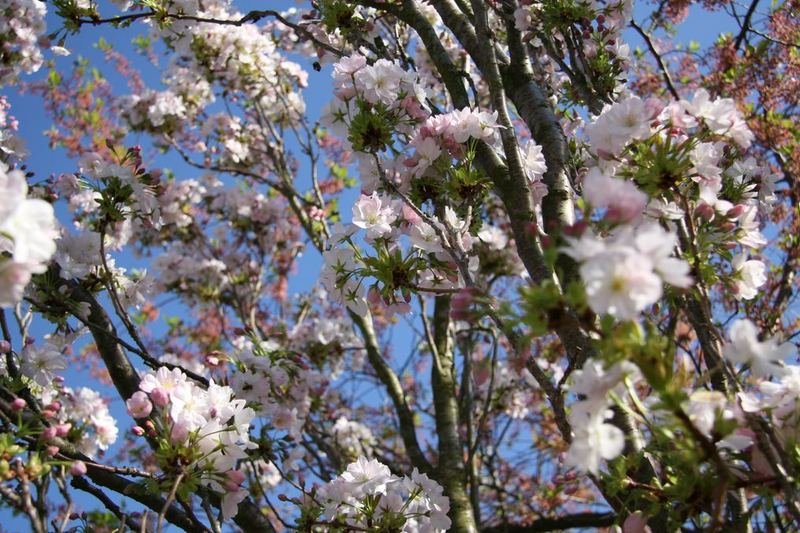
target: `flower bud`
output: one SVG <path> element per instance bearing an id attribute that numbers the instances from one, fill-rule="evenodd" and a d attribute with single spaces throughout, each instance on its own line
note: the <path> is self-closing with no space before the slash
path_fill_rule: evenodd
<path id="1" fill-rule="evenodd" d="M 46 453 L 49 457 L 53 457 L 58 454 L 60 450 L 58 446 L 49 446 L 45 449 Z"/>
<path id="2" fill-rule="evenodd" d="M 72 427 L 72 423 L 62 423 L 64 424 L 59 424 L 55 426 L 56 430 L 56 435 L 59 437 L 66 437 Z"/>
<path id="3" fill-rule="evenodd" d="M 742 204 L 738 204 L 732 208 L 727 211 L 726 217 L 733 219 L 737 219 L 743 214 L 746 209 L 746 206 Z"/>
<path id="4" fill-rule="evenodd" d="M 70 475 L 78 477 L 85 475 L 87 472 L 87 468 L 86 464 L 82 461 L 75 461 L 72 465 L 70 469 Z"/>
<path id="5" fill-rule="evenodd" d="M 640 511 L 636 511 L 627 517 L 622 526 L 623 533 L 643 533 L 649 530 L 647 526 L 647 516 Z"/>
<path id="6" fill-rule="evenodd" d="M 579 237 L 585 232 L 588 227 L 588 222 L 581 220 L 570 226 L 563 227 L 563 234 L 574 237 Z"/>
<path id="7" fill-rule="evenodd" d="M 137 391 L 126 402 L 126 406 L 129 414 L 135 418 L 145 418 L 151 413 L 153 406 L 145 392 Z"/>
<path id="8" fill-rule="evenodd" d="M 23 410 L 27 405 L 26 401 L 21 398 L 17 398 L 11 403 L 11 407 L 13 411 L 18 412 Z"/>
<path id="9" fill-rule="evenodd" d="M 41 438 L 45 441 L 49 441 L 55 438 L 57 433 L 57 431 L 55 427 L 54 426 L 45 427 L 41 434 Z"/>
<path id="10" fill-rule="evenodd" d="M 165 407 L 169 402 L 169 394 L 164 390 L 160 388 L 155 388 L 150 392 L 150 397 L 153 403 L 154 404 L 159 407 Z"/>
<path id="11" fill-rule="evenodd" d="M 144 435 L 145 431 L 141 426 L 135 425 L 137 426 L 133 426 L 132 430 L 131 430 L 136 436 L 140 436 Z"/>
<path id="12" fill-rule="evenodd" d="M 245 474 L 239 470 L 229 470 L 226 474 L 227 480 L 225 484 L 226 489 L 230 492 L 234 492 L 238 490 L 246 478 Z"/>
<path id="13" fill-rule="evenodd" d="M 144 424 L 144 428 L 147 433 L 150 434 L 154 434 L 155 432 L 155 426 L 152 420 L 146 420 Z"/>
<path id="14" fill-rule="evenodd" d="M 711 221 L 714 217 L 715 213 L 714 208 L 710 205 L 704 202 L 700 202 L 697 206 L 694 211 L 694 215 L 699 218 L 703 219 L 707 221 Z"/>
<path id="15" fill-rule="evenodd" d="M 4 340 L 0 340 L 0 353 L 5 354 L 10 352 L 11 350 L 11 345 L 8 341 Z"/>
<path id="16" fill-rule="evenodd" d="M 177 444 L 184 442 L 188 438 L 189 432 L 188 427 L 184 424 L 179 423 L 175 423 L 171 431 L 170 436 L 172 442 Z"/>

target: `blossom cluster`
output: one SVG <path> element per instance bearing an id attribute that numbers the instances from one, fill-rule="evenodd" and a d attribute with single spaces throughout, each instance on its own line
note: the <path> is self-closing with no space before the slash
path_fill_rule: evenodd
<path id="1" fill-rule="evenodd" d="M 10 114 L 11 105 L 6 96 L 0 96 L 0 151 L 4 156 L 13 157 L 20 160 L 27 156 L 27 151 L 24 141 L 18 136 L 19 122 L 14 115 Z"/>
<path id="2" fill-rule="evenodd" d="M 67 367 L 67 359 L 65 354 L 83 331 L 79 331 L 69 335 L 49 335 L 40 343 L 33 342 L 30 338 L 19 354 L 19 369 L 24 377 L 28 379 L 27 387 L 42 406 L 41 413 L 49 423 L 42 437 L 45 442 L 57 437 L 73 445 L 77 451 L 91 457 L 96 457 L 101 451 L 105 451 L 116 441 L 118 434 L 116 421 L 109 412 L 107 400 L 101 397 L 98 392 L 86 387 L 72 388 L 65 386 L 62 374 Z M 3 360 L 3 374 L 7 374 L 4 355 Z"/>
<path id="3" fill-rule="evenodd" d="M 0 209 L 0 307 L 11 306 L 21 301 L 25 286 L 30 282 L 32 275 L 45 272 L 49 262 L 56 250 L 57 227 L 53 207 L 42 199 L 28 197 L 28 187 L 25 174 L 20 170 L 11 168 L 0 160 L 0 195 L 3 199 Z"/>
<path id="4" fill-rule="evenodd" d="M 352 324 L 329 298 L 327 291 L 320 287 L 313 292 L 314 299 L 309 302 L 314 304 L 317 312 L 311 313 L 293 327 L 288 333 L 288 347 L 298 353 L 304 354 L 313 361 L 324 362 L 327 375 L 334 381 L 346 370 L 357 371 L 363 367 L 366 352 L 363 346 L 363 340 L 353 331 Z"/>
<path id="5" fill-rule="evenodd" d="M 296 356 L 292 357 L 282 353 L 279 346 L 273 342 L 260 343 L 255 345 L 246 340 L 237 357 L 237 371 L 231 376 L 231 385 L 237 397 L 246 400 L 260 418 L 268 420 L 271 427 L 280 431 L 285 431 L 289 437 L 299 440 L 314 397 L 321 395 L 327 382 L 324 375 L 318 371 L 307 366 Z"/>
<path id="6" fill-rule="evenodd" d="M 429 533 L 448 531 L 451 523 L 447 515 L 450 506 L 441 486 L 415 469 L 410 476 L 399 477 L 392 475 L 388 467 L 378 461 L 359 457 L 357 461 L 349 464 L 345 472 L 318 490 L 313 499 L 321 505 L 320 511 L 325 520 L 355 528 L 371 526 L 380 529 L 390 529 L 395 531 Z"/>
<path id="7" fill-rule="evenodd" d="M 300 90 L 307 86 L 307 73 L 296 63 L 282 57 L 268 28 L 252 24 L 232 25 L 209 23 L 184 18 L 172 21 L 168 28 L 152 25 L 152 38 L 161 38 L 175 54 L 166 69 L 164 90 L 147 90 L 124 97 L 118 101 L 125 117 L 134 129 L 181 137 L 187 133 L 193 123 L 202 125 L 200 133 L 206 136 L 206 141 L 198 141 L 194 136 L 194 146 L 199 152 L 212 151 L 228 162 L 245 163 L 251 145 L 270 144 L 254 125 L 243 126 L 238 118 L 225 113 L 206 116 L 207 107 L 215 101 L 214 87 L 218 84 L 233 101 L 243 98 L 259 109 L 267 121 L 286 124 L 295 123 L 306 109 Z M 237 20 L 245 16 L 226 1 L 182 2 L 180 6 L 168 6 L 182 15 L 217 20 Z M 219 146 L 210 146 L 213 140 Z"/>
<path id="8" fill-rule="evenodd" d="M 44 60 L 40 47 L 40 41 L 46 30 L 45 20 L 46 10 L 46 4 L 35 0 L 10 0 L 2 2 L 3 15 L 0 19 L 0 86 L 4 86 L 14 82 L 19 74 L 24 72 L 29 74 L 37 71 L 42 65 Z"/>
<path id="9" fill-rule="evenodd" d="M 575 2 L 568 5 L 573 18 L 568 18 L 571 31 L 567 31 L 564 22 L 564 5 L 530 0 L 522 3 L 514 10 L 514 21 L 516 29 L 523 33 L 525 40 L 531 43 L 534 49 L 544 49 L 555 50 L 569 57 L 569 68 L 589 73 L 597 89 L 608 94 L 618 94 L 624 90 L 627 79 L 625 74 L 631 59 L 630 46 L 622 40 L 623 32 L 632 18 L 633 10 L 633 0 L 603 0 L 588 2 Z M 559 62 L 542 53 L 539 60 L 549 74 L 546 79 L 554 90 L 559 90 L 568 76 L 560 67 Z"/>
<path id="10" fill-rule="evenodd" d="M 624 448 L 625 437 L 621 429 L 609 422 L 612 416 L 610 393 L 615 393 L 619 396 L 624 396 L 625 386 L 624 382 L 627 377 L 635 378 L 638 373 L 636 366 L 626 362 L 618 363 L 606 369 L 601 361 L 588 360 L 582 369 L 575 371 L 569 391 L 579 396 L 580 400 L 573 405 L 569 417 L 570 422 L 574 429 L 571 444 L 564 461 L 567 466 L 571 466 L 587 472 L 597 473 L 602 460 L 609 460 L 618 456 Z"/>
<path id="11" fill-rule="evenodd" d="M 64 355 L 65 344 L 63 338 L 53 337 L 38 345 L 31 343 L 24 348 L 21 355 L 22 360 L 21 369 L 22 373 L 41 387 L 47 387 L 62 371 L 66 369 L 67 361 Z"/>
<path id="12" fill-rule="evenodd" d="M 728 363 L 741 366 L 750 376 L 749 385 L 732 400 L 721 392 L 685 388 L 680 406 L 695 429 L 704 437 L 713 441 L 720 452 L 738 453 L 750 450 L 755 441 L 754 436 L 758 429 L 747 415 L 766 415 L 778 430 L 778 438 L 784 443 L 795 441 L 800 431 L 800 366 L 789 363 L 796 349 L 791 343 L 779 343 L 774 337 L 761 340 L 759 330 L 749 319 L 738 319 L 729 328 L 729 341 L 723 346 L 723 356 Z M 569 391 L 580 398 L 572 407 L 569 418 L 573 428 L 573 439 L 564 464 L 597 474 L 602 459 L 609 460 L 619 456 L 624 447 L 624 436 L 621 430 L 610 422 L 612 413 L 609 409 L 613 402 L 625 402 L 626 394 L 624 382 L 628 378 L 632 385 L 641 375 L 636 365 L 628 362 L 617 363 L 607 368 L 599 360 L 589 360 L 582 369 L 575 372 Z M 649 397 L 644 403 L 639 403 L 639 415 L 650 417 L 657 423 L 664 424 L 669 422 L 674 413 Z M 648 406 L 647 412 L 641 411 Z"/>
<path id="13" fill-rule="evenodd" d="M 784 443 L 797 442 L 800 432 L 800 365 L 790 363 L 793 355 L 796 362 L 796 347 L 787 342 L 779 343 L 777 339 L 771 338 L 762 339 L 757 328 L 749 319 L 741 319 L 733 323 L 729 331 L 730 340 L 724 347 L 723 354 L 730 363 L 738 365 L 745 365 L 753 379 L 754 386 L 738 394 L 738 400 L 742 410 L 747 413 L 759 413 L 767 416 L 774 425 L 780 438 Z"/>
<path id="14" fill-rule="evenodd" d="M 193 477 L 222 495 L 222 509 L 224 518 L 228 519 L 237 513 L 239 504 L 246 496 L 246 491 L 241 487 L 246 475 L 238 469 L 239 461 L 248 457 L 247 451 L 255 447 L 249 438 L 250 423 L 256 413 L 241 399 L 237 399 L 232 388 L 211 383 L 205 389 L 189 379 L 181 370 L 162 367 L 157 371 L 143 376 L 138 391 L 126 401 L 128 412 L 141 424 L 135 431 L 159 438 L 164 442 L 159 459 L 160 465 L 165 470 L 186 469 L 188 477 Z"/>
<path id="15" fill-rule="evenodd" d="M 86 387 L 73 388 L 62 386 L 56 381 L 43 389 L 40 398 L 46 407 L 45 412 L 50 417 L 51 427 L 56 429 L 56 435 L 75 444 L 75 449 L 91 458 L 97 456 L 100 451 L 105 451 L 117 441 L 118 429 L 116 421 L 109 411 L 107 401 L 95 391 Z"/>
<path id="16" fill-rule="evenodd" d="M 359 422 L 352 420 L 348 420 L 345 416 L 340 416 L 336 421 L 331 430 L 335 441 L 347 454 L 355 457 L 360 456 L 370 457 L 377 442 L 372 432 L 369 427 Z"/>
<path id="17" fill-rule="evenodd" d="M 601 210 L 602 220 L 610 230 L 610 237 L 600 240 L 589 230 L 579 238 L 568 236 L 565 252 L 581 263 L 581 277 L 585 283 L 589 305 L 595 312 L 611 314 L 622 320 L 631 320 L 662 296 L 663 281 L 677 288 L 686 288 L 692 283 L 687 262 L 672 256 L 678 245 L 676 220 L 694 216 L 699 238 L 722 251 L 740 246 L 743 251 L 732 258 L 728 281 L 738 298 L 750 299 L 766 280 L 764 263 L 749 257 L 749 253 L 767 243 L 759 229 L 758 208 L 774 202 L 774 177 L 749 159 L 743 162 L 736 159 L 735 150 L 725 144 L 725 139 L 733 140 L 738 149 L 747 149 L 753 136 L 731 99 L 712 99 L 701 89 L 689 100 L 682 100 L 665 106 L 656 100 L 644 101 L 632 95 L 606 106 L 598 117 L 584 129 L 590 143 L 589 169 L 582 182 L 584 200 L 590 206 Z M 731 184 L 725 189 L 730 198 L 720 198 L 724 183 Z M 667 201 L 649 198 L 664 193 Z M 667 230 L 651 221 L 658 218 Z M 686 205 L 693 211 L 685 214 Z"/>
<path id="18" fill-rule="evenodd" d="M 480 263 L 472 248 L 477 240 L 469 233 L 469 224 L 448 206 L 441 221 L 437 216 L 425 216 L 389 195 L 373 192 L 370 196 L 362 195 L 352 208 L 352 223 L 335 234 L 333 240 L 338 244 L 323 253 L 324 264 L 321 282 L 332 297 L 357 313 L 364 314 L 369 302 L 376 304 L 385 303 L 390 312 L 407 312 L 409 308 L 406 295 L 410 289 L 452 289 L 462 286 L 464 282 L 454 264 L 453 250 L 459 247 L 458 252 L 469 255 L 468 269 L 475 272 Z M 353 236 L 358 229 L 365 230 L 365 239 L 377 249 L 377 261 L 360 250 L 354 242 Z M 374 286 L 375 291 L 367 289 L 365 278 L 375 276 L 383 287 Z M 408 245 L 405 255 L 401 244 L 401 236 Z"/>
<path id="19" fill-rule="evenodd" d="M 671 256 L 678 239 L 675 234 L 666 231 L 660 226 L 652 222 L 635 227 L 624 225 L 610 237 L 602 239 L 587 230 L 580 238 L 566 237 L 569 246 L 563 251 L 581 263 L 580 273 L 584 283 L 589 305 L 595 312 L 612 315 L 621 320 L 633 320 L 648 306 L 659 301 L 663 293 L 663 284 L 667 283 L 676 287 L 685 288 L 691 285 L 688 262 Z"/>

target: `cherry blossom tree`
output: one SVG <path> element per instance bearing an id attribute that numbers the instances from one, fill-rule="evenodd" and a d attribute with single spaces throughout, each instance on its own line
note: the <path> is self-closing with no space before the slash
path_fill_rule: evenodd
<path id="1" fill-rule="evenodd" d="M 4 0 L 0 18 L 0 87 L 39 99 L 52 122 L 46 138 L 74 160 L 73 168 L 52 168 L 50 177 L 34 174 L 25 163 L 48 155 L 28 152 L 18 130 L 27 113 L 0 97 L 0 474 L 0 499 L 36 531 L 221 531 L 522 532 L 610 528 L 622 531 L 791 531 L 800 528 L 800 372 L 797 362 L 797 266 L 800 255 L 800 130 L 795 116 L 800 92 L 800 5 L 796 2 L 663 0 L 634 6 L 631 0 L 310 0 L 284 9 L 249 10 L 230 0 Z M 732 29 L 705 47 L 682 39 L 684 18 L 711 14 L 726 17 Z M 92 35 L 105 61 L 90 64 L 71 43 Z M 308 105 L 309 86 L 329 88 L 321 114 Z M 140 57 L 121 52 L 109 35 L 132 39 Z M 133 66 L 145 60 L 155 77 Z M 109 82 L 112 70 L 128 85 Z"/>

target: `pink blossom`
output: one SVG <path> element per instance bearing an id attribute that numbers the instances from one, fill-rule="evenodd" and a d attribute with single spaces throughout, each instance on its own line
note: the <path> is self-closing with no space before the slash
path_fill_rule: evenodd
<path id="1" fill-rule="evenodd" d="M 169 394 L 162 388 L 157 387 L 152 389 L 150 393 L 150 397 L 154 405 L 160 407 L 164 407 L 169 403 L 170 399 Z"/>
<path id="2" fill-rule="evenodd" d="M 147 394 L 142 391 L 136 391 L 126 402 L 126 406 L 129 414 L 135 418 L 144 418 L 148 416 L 152 410 L 153 406 Z"/>
<path id="3" fill-rule="evenodd" d="M 72 463 L 70 469 L 70 473 L 72 476 L 79 477 L 85 475 L 87 472 L 87 466 L 84 462 L 79 460 Z"/>

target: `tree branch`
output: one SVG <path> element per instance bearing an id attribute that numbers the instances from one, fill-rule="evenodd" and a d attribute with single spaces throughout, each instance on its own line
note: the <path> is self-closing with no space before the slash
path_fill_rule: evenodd
<path id="1" fill-rule="evenodd" d="M 583 513 L 551 518 L 540 518 L 527 525 L 504 525 L 494 526 L 482 529 L 482 533 L 539 533 L 577 528 L 595 528 L 608 527 L 613 526 L 618 517 L 613 513 L 607 513 Z"/>
<path id="2" fill-rule="evenodd" d="M 422 451 L 417 439 L 413 413 L 409 406 L 405 392 L 397 375 L 384 360 L 375 333 L 370 315 L 360 316 L 348 310 L 348 314 L 359 330 L 364 340 L 368 359 L 378 378 L 384 386 L 393 404 L 398 417 L 400 434 L 412 464 L 422 472 L 431 475 L 434 470 Z"/>

